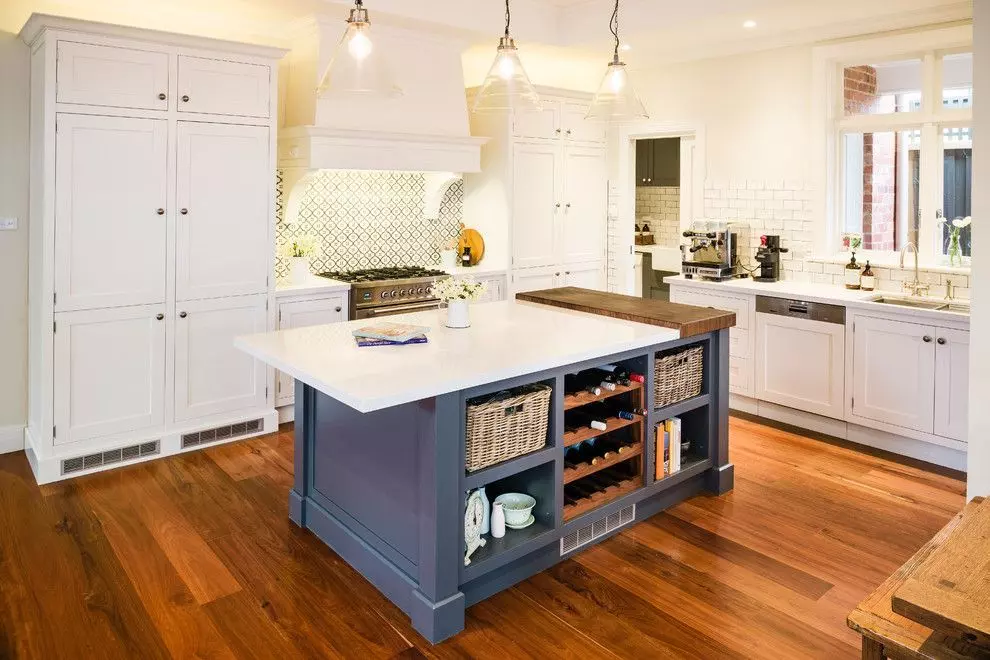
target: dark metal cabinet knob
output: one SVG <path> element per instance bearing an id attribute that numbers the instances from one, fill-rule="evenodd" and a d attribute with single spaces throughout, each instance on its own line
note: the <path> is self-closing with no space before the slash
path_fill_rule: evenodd
<path id="1" fill-rule="evenodd" d="M 163 101 L 167 99 L 167 95 L 164 93 L 160 93 L 158 96 L 159 100 L 163 100 Z"/>
<path id="2" fill-rule="evenodd" d="M 188 103 L 190 101 L 190 97 L 187 95 L 183 95 L 181 98 L 182 102 Z"/>
<path id="3" fill-rule="evenodd" d="M 183 215 L 187 215 L 189 211 L 188 210 L 187 208 L 183 208 L 180 210 L 180 214 Z"/>
<path id="4" fill-rule="evenodd" d="M 179 317 L 184 319 L 185 318 L 187 317 L 187 313 L 184 311 L 182 312 L 180 312 Z"/>
<path id="5" fill-rule="evenodd" d="M 572 206 L 571 203 L 568 203 L 564 206 L 569 209 Z"/>
<path id="6" fill-rule="evenodd" d="M 156 319 L 161 322 L 164 318 L 164 314 L 160 313 L 156 315 Z"/>
<path id="7" fill-rule="evenodd" d="M 342 311 L 342 307 L 338 306 L 335 308 L 335 312 L 340 312 Z"/>
<path id="8" fill-rule="evenodd" d="M 923 337 L 923 341 L 926 343 L 930 343 L 932 341 L 932 337 L 927 335 Z"/>
<path id="9" fill-rule="evenodd" d="M 940 345 L 944 345 L 947 343 L 945 338 L 944 337 L 940 337 L 937 339 L 937 343 Z"/>
<path id="10" fill-rule="evenodd" d="M 158 208 L 156 211 L 157 215 L 161 216 L 165 214 L 165 209 L 163 208 Z"/>
<path id="11" fill-rule="evenodd" d="M 572 130 L 571 129 L 567 129 L 569 130 L 566 130 L 566 135 L 569 136 L 572 134 Z"/>

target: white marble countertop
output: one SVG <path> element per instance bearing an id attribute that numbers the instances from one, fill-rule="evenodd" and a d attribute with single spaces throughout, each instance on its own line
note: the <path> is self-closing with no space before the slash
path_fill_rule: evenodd
<path id="1" fill-rule="evenodd" d="M 234 344 L 243 351 L 359 411 L 368 412 L 531 373 L 676 340 L 680 334 L 676 330 L 518 301 L 505 301 L 471 306 L 472 328 L 450 330 L 443 325 L 443 312 L 431 311 L 389 317 L 389 321 L 412 323 L 430 327 L 428 344 L 357 348 L 351 331 L 370 324 L 369 319 L 238 337 Z"/>
<path id="2" fill-rule="evenodd" d="M 721 282 L 697 279 L 685 279 L 682 275 L 663 278 L 666 283 L 676 286 L 706 289 L 715 293 L 719 291 L 799 299 L 805 301 L 841 305 L 846 307 L 911 317 L 921 321 L 947 321 L 969 325 L 969 314 L 942 310 L 933 310 L 880 303 L 875 301 L 881 298 L 902 298 L 908 295 L 897 292 L 852 290 L 831 284 L 789 281 L 784 280 L 770 283 L 757 282 L 749 278 L 729 280 Z M 920 298 L 934 302 L 948 302 L 938 298 Z M 956 299 L 955 304 L 966 305 L 968 301 Z"/>
<path id="3" fill-rule="evenodd" d="M 350 292 L 351 285 L 348 283 L 312 275 L 310 279 L 306 282 L 301 284 L 297 284 L 286 281 L 279 281 L 276 286 L 276 298 L 284 297 L 324 293 Z"/>

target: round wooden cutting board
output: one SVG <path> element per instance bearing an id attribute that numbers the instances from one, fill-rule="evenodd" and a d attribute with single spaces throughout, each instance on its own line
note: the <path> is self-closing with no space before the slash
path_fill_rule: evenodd
<path id="1" fill-rule="evenodd" d="M 471 251 L 471 265 L 476 265 L 483 259 L 485 251 L 485 243 L 483 237 L 476 229 L 466 228 L 461 233 L 458 245 L 458 255 L 463 254 L 465 247 L 470 247 Z"/>

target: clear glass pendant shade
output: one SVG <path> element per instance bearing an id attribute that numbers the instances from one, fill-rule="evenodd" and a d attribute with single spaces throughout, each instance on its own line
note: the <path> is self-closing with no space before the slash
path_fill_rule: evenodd
<path id="1" fill-rule="evenodd" d="M 371 35 L 371 25 L 367 12 L 359 2 L 351 11 L 346 30 L 321 81 L 317 91 L 319 98 L 350 96 L 390 97 L 402 94 L 401 90 L 394 82 L 381 54 L 377 51 Z"/>
<path id="2" fill-rule="evenodd" d="M 495 60 L 475 100 L 473 112 L 499 112 L 540 109 L 539 96 L 532 84 L 519 58 L 517 49 L 512 37 L 501 37 Z"/>
<path id="3" fill-rule="evenodd" d="M 593 121 L 614 122 L 628 122 L 649 119 L 645 106 L 636 94 L 634 89 L 630 83 L 626 65 L 616 57 L 610 64 L 597 93 L 594 98 L 586 118 Z"/>

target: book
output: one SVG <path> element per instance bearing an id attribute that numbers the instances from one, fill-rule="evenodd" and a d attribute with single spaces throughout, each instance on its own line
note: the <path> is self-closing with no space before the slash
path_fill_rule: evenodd
<path id="1" fill-rule="evenodd" d="M 669 473 L 674 474 L 680 470 L 682 457 L 681 454 L 681 419 L 676 417 L 668 420 L 670 432 L 670 452 Z"/>
<path id="2" fill-rule="evenodd" d="M 403 341 L 395 341 L 382 339 L 354 336 L 355 340 L 358 347 L 385 346 L 398 346 L 427 343 L 428 339 L 425 335 L 419 335 Z"/>
<path id="3" fill-rule="evenodd" d="M 404 342 L 423 335 L 428 332 L 430 328 L 425 326 L 420 326 L 402 323 L 386 322 L 380 322 L 375 324 L 357 329 L 351 333 L 356 337 L 360 337 L 383 340 L 394 342 Z"/>

